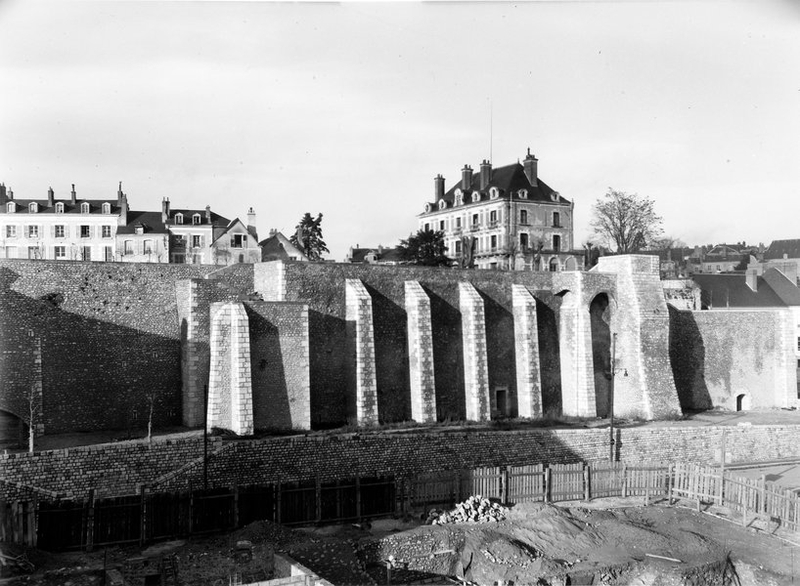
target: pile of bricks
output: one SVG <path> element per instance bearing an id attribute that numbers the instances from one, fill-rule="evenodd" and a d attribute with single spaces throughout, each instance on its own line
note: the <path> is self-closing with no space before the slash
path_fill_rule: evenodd
<path id="1" fill-rule="evenodd" d="M 431 510 L 428 517 L 429 523 L 433 525 L 441 525 L 453 523 L 479 523 L 498 522 L 505 519 L 508 509 L 496 503 L 492 503 L 489 499 L 478 495 L 471 496 L 462 503 L 457 504 L 453 511 L 443 511 Z"/>

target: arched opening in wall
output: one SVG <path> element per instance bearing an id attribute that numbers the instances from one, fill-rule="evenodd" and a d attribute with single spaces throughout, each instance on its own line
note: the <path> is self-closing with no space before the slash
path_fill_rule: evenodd
<path id="1" fill-rule="evenodd" d="M 0 449 L 4 449 L 14 447 L 21 445 L 25 426 L 21 420 L 13 414 L 5 411 L 0 410 Z"/>
<path id="2" fill-rule="evenodd" d="M 557 258 L 552 258 L 549 262 L 549 271 L 552 272 L 557 272 L 558 270 L 559 263 Z"/>
<path id="3" fill-rule="evenodd" d="M 611 310 L 608 294 L 600 293 L 593 298 L 589 307 L 592 339 L 592 352 L 597 417 L 609 417 L 611 379 Z"/>
<path id="4" fill-rule="evenodd" d="M 750 410 L 750 397 L 746 394 L 739 394 L 736 398 L 736 411 L 746 411 Z"/>
<path id="5" fill-rule="evenodd" d="M 564 271 L 573 271 L 577 270 L 577 262 L 575 258 L 573 257 L 569 257 L 565 262 L 564 267 Z"/>

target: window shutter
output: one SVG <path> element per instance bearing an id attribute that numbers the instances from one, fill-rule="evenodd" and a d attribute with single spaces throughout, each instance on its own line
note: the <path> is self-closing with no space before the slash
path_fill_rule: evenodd
<path id="1" fill-rule="evenodd" d="M 56 235 L 56 226 L 54 225 L 51 226 L 50 235 L 51 237 L 55 237 Z"/>

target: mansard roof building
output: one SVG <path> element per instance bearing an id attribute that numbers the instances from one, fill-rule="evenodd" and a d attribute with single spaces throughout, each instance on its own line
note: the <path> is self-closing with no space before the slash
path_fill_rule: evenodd
<path id="1" fill-rule="evenodd" d="M 426 203 L 424 212 L 419 216 L 419 228 L 443 232 L 450 257 L 455 259 L 463 266 L 473 266 L 477 268 L 505 268 L 548 271 L 575 270 L 583 265 L 583 251 L 575 253 L 573 238 L 573 204 L 541 180 L 538 175 L 538 160 L 529 150 L 523 162 L 496 168 L 487 160 L 482 161 L 478 174 L 468 165 L 463 167 L 461 180 L 445 191 L 445 178 L 440 174 L 435 179 L 434 201 Z"/>
<path id="2" fill-rule="evenodd" d="M 250 208 L 246 227 L 239 219 L 233 221 L 211 211 L 210 205 L 203 209 L 172 209 L 168 198 L 163 198 L 161 211 L 131 211 L 120 182 L 116 197 L 105 199 L 79 199 L 73 184 L 69 199 L 56 200 L 53 189 L 49 188 L 46 199 L 15 199 L 12 191 L 0 184 L 0 258 L 201 264 L 228 264 L 258 262 L 260 258 L 255 225 L 255 213 Z"/>

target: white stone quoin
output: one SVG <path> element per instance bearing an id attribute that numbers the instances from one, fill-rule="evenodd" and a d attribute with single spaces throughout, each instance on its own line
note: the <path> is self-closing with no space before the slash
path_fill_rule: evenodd
<path id="1" fill-rule="evenodd" d="M 215 303 L 210 306 L 211 324 L 210 340 L 211 356 L 208 395 L 208 414 L 207 429 L 216 427 L 230 430 L 240 435 L 251 435 L 254 429 L 253 417 L 249 322 L 243 303 Z"/>
<path id="2" fill-rule="evenodd" d="M 418 281 L 405 281 L 405 307 L 407 315 L 409 370 L 412 418 L 416 422 L 436 422 L 436 404 L 433 347 L 433 336 L 432 332 L 430 299 Z"/>
<path id="3" fill-rule="evenodd" d="M 360 280 L 356 279 L 346 279 L 346 318 L 348 334 L 351 338 L 350 343 L 355 349 L 355 370 L 356 420 L 357 425 L 374 425 L 378 423 L 378 407 L 374 339 L 372 301 L 371 296 Z"/>
<path id="4" fill-rule="evenodd" d="M 485 319 L 484 304 L 482 297 L 471 283 L 465 282 L 459 282 L 459 301 L 462 323 L 462 338 L 464 369 L 464 378 L 466 409 L 466 419 L 474 421 L 486 421 L 491 419 Z"/>

